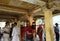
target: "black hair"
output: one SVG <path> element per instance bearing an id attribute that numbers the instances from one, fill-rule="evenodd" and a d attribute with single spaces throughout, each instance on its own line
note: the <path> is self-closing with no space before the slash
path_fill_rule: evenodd
<path id="1" fill-rule="evenodd" d="M 14 24 L 17 25 L 16 21 Z"/>
<path id="2" fill-rule="evenodd" d="M 58 25 L 58 23 L 55 23 L 55 25 Z"/>
<path id="3" fill-rule="evenodd" d="M 31 23 L 35 23 L 37 22 L 33 22 Z"/>
<path id="4" fill-rule="evenodd" d="M 7 20 L 6 24 L 10 23 L 8 22 Z"/>
<path id="5" fill-rule="evenodd" d="M 10 22 L 8 21 L 4 24 L 8 25 Z"/>
<path id="6" fill-rule="evenodd" d="M 13 23 L 12 25 L 14 25 Z"/>

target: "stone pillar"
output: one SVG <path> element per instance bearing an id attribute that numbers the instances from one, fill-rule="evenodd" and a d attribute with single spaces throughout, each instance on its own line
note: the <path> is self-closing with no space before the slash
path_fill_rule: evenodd
<path id="1" fill-rule="evenodd" d="M 17 23 L 18 27 L 20 27 L 20 20 L 18 20 Z"/>
<path id="2" fill-rule="evenodd" d="M 19 34 L 20 41 L 21 41 L 21 32 L 20 23 L 20 19 L 17 20 L 17 25 L 20 31 L 20 36 Z"/>
<path id="3" fill-rule="evenodd" d="M 30 23 L 31 26 L 33 21 L 34 23 L 33 17 L 28 15 L 28 20 Z"/>
<path id="4" fill-rule="evenodd" d="M 50 10 L 44 10 L 44 14 L 45 20 L 45 24 L 46 36 L 46 41 L 54 41 L 54 29 L 52 23 L 53 25 L 52 18 L 52 11 Z"/>

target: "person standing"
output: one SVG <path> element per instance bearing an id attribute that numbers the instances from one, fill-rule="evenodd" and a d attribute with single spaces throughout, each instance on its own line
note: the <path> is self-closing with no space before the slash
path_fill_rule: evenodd
<path id="1" fill-rule="evenodd" d="M 24 27 L 25 28 L 22 24 L 21 26 L 21 41 L 24 41 L 24 29 L 25 31 Z"/>
<path id="2" fill-rule="evenodd" d="M 10 29 L 10 35 L 9 36 L 11 41 L 12 39 L 12 33 L 14 25 L 13 23 L 12 26 Z"/>
<path id="3" fill-rule="evenodd" d="M 56 37 L 56 41 L 59 41 L 59 30 L 58 23 L 55 23 L 55 27 L 54 28 Z"/>
<path id="4" fill-rule="evenodd" d="M 19 37 L 20 33 L 19 31 L 20 31 L 18 27 L 17 28 L 17 23 L 15 21 L 13 30 L 12 35 L 12 41 L 20 41 Z"/>
<path id="5" fill-rule="evenodd" d="M 3 29 L 3 41 L 9 41 L 9 37 L 10 29 L 10 22 L 6 22 L 6 24 L 4 28 Z"/>
<path id="6" fill-rule="evenodd" d="M 33 33 L 32 28 L 29 21 L 27 21 L 25 29 L 26 35 L 26 41 L 33 41 Z"/>
<path id="7" fill-rule="evenodd" d="M 1 41 L 2 36 L 1 27 L 0 28 L 0 41 Z"/>
<path id="8" fill-rule="evenodd" d="M 43 29 L 41 25 L 40 24 L 37 30 L 37 33 L 39 37 L 40 40 L 38 41 L 42 41 L 42 37 Z"/>
<path id="9" fill-rule="evenodd" d="M 32 22 L 32 26 L 33 36 L 34 41 L 36 41 L 36 22 Z"/>
<path id="10" fill-rule="evenodd" d="M 43 37 L 42 35 L 43 41 L 46 41 L 46 33 L 45 28 L 45 24 L 42 24 L 43 32 Z"/>

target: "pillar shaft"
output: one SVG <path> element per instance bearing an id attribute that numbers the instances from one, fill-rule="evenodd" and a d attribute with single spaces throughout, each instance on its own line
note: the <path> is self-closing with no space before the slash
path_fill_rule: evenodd
<path id="1" fill-rule="evenodd" d="M 53 23 L 52 20 L 52 11 L 50 10 L 46 10 L 44 11 L 45 19 L 45 24 L 46 36 L 46 41 L 54 41 L 54 31 L 52 23 Z"/>
<path id="2" fill-rule="evenodd" d="M 20 20 L 18 18 L 17 25 L 20 30 L 20 36 L 19 34 L 20 41 L 21 41 L 21 31 L 20 24 Z"/>
<path id="3" fill-rule="evenodd" d="M 17 25 L 18 23 L 18 27 L 20 27 L 20 20 L 18 20 Z"/>
<path id="4" fill-rule="evenodd" d="M 31 26 L 33 21 L 34 21 L 32 16 L 28 16 L 28 19 L 30 23 Z"/>

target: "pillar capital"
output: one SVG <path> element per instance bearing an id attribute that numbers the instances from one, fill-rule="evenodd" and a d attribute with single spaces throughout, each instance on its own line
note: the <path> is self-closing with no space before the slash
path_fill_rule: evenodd
<path id="1" fill-rule="evenodd" d="M 29 11 L 29 14 L 26 14 L 27 19 L 30 23 L 31 26 L 32 24 L 33 20 L 34 22 L 33 17 L 30 13 Z"/>
<path id="2" fill-rule="evenodd" d="M 43 12 L 46 11 L 53 11 L 50 9 L 44 9 Z"/>

